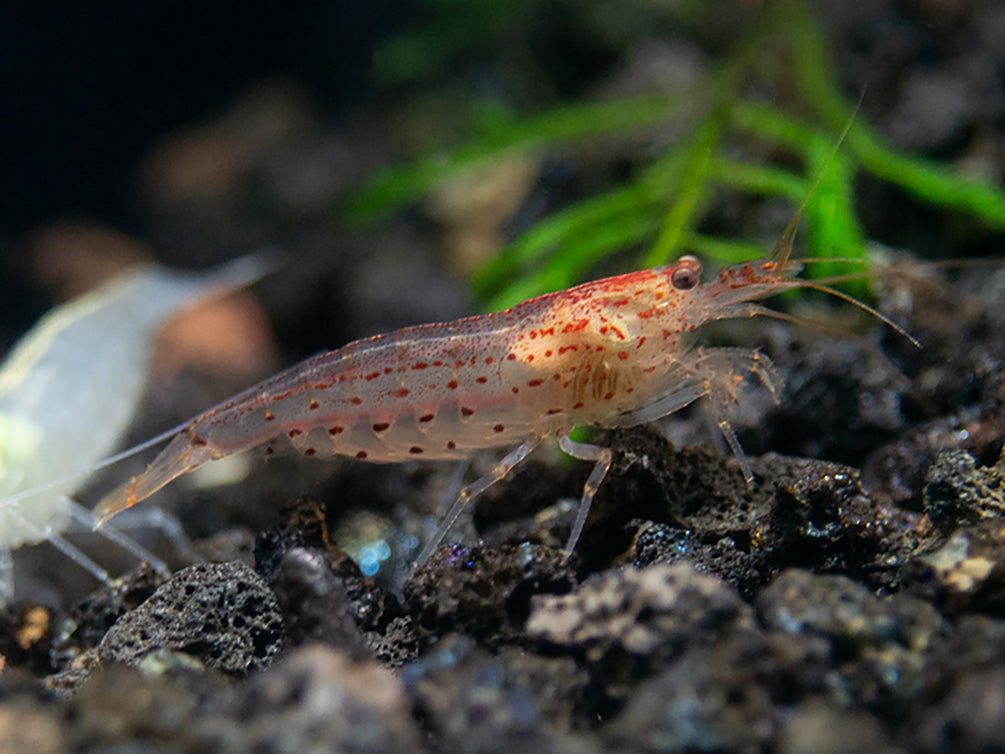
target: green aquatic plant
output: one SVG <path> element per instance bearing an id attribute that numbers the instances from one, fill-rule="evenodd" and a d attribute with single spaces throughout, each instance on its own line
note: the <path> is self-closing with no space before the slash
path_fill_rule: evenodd
<path id="1" fill-rule="evenodd" d="M 840 93 L 828 64 L 823 35 L 805 0 L 780 0 L 770 3 L 714 71 L 692 89 L 668 95 L 564 105 L 528 118 L 517 118 L 503 107 L 480 105 L 471 110 L 472 138 L 460 148 L 378 173 L 350 202 L 349 217 L 362 222 L 417 201 L 458 176 L 522 153 L 541 153 L 604 134 L 625 132 L 678 118 L 689 118 L 689 133 L 620 185 L 567 206 L 526 229 L 480 270 L 474 281 L 476 293 L 488 309 L 502 308 L 546 291 L 564 288 L 582 280 L 592 266 L 615 252 L 637 249 L 636 266 L 656 266 L 689 251 L 727 263 L 764 255 L 764 249 L 748 240 L 707 235 L 698 231 L 718 190 L 729 189 L 751 195 L 786 198 L 798 206 L 814 188 L 804 208 L 811 256 L 863 260 L 866 242 L 854 208 L 856 175 L 868 173 L 933 206 L 968 212 L 993 229 L 1005 228 L 1005 194 L 999 188 L 965 176 L 943 164 L 896 152 L 866 120 Z M 738 139 L 751 137 L 796 155 L 804 170 L 738 159 L 728 147 Z M 749 101 L 746 84 L 756 75 L 797 92 L 802 115 L 792 116 L 775 105 Z M 839 153 L 833 154 L 837 135 L 851 122 Z M 781 47 L 787 55 L 787 66 L 771 65 Z M 814 274 L 832 274 L 828 265 L 817 265 Z"/>

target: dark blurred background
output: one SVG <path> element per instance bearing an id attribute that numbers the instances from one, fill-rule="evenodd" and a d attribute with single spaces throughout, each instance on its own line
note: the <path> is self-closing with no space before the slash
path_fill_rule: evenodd
<path id="1" fill-rule="evenodd" d="M 266 2 L 179 0 L 151 3 L 118 2 L 78 3 L 20 1 L 0 3 L 0 227 L 4 233 L 17 234 L 54 217 L 67 214 L 85 216 L 128 229 L 135 227 L 134 206 L 129 197 L 135 164 L 157 136 L 202 118 L 254 82 L 270 76 L 287 76 L 306 85 L 329 114 L 335 117 L 366 95 L 373 46 L 402 22 L 411 3 L 398 0 L 372 0 L 364 3 L 290 0 L 280 3 Z"/>

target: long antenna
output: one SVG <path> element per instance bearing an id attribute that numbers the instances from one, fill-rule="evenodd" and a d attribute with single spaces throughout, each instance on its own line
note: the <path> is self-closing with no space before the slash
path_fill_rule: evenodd
<path id="1" fill-rule="evenodd" d="M 787 263 L 791 252 L 797 228 L 802 215 L 816 191 L 829 165 L 834 158 L 850 130 L 857 116 L 865 97 L 865 88 L 859 98 L 838 138 L 831 148 L 806 195 L 776 243 L 769 258 L 783 265 Z"/>

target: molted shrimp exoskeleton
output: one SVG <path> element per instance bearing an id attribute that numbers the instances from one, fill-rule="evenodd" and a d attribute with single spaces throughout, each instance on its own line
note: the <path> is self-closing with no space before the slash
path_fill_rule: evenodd
<path id="1" fill-rule="evenodd" d="M 572 440 L 569 433 L 576 426 L 627 427 L 654 421 L 701 399 L 715 419 L 749 482 L 753 474 L 727 419 L 741 380 L 755 374 L 774 394 L 778 382 L 769 359 L 755 349 L 691 347 L 693 331 L 716 319 L 778 315 L 754 301 L 791 288 L 810 287 L 849 299 L 822 283 L 795 278 L 800 265 L 789 258 L 795 218 L 770 257 L 725 268 L 715 279 L 702 283 L 700 261 L 688 255 L 669 265 L 598 280 L 530 300 L 502 312 L 404 329 L 362 340 L 302 362 L 188 422 L 144 472 L 104 499 L 94 513 L 105 519 L 151 495 L 169 482 L 210 460 L 283 440 L 308 457 L 344 455 L 375 462 L 464 459 L 477 449 L 516 446 L 488 473 L 461 492 L 433 538 L 426 543 L 419 560 L 429 556 L 465 505 L 517 465 L 548 436 L 557 434 L 561 449 L 576 458 L 594 462 L 566 548 L 570 554 L 583 530 L 593 498 L 610 466 L 612 454 L 608 448 Z M 860 302 L 854 302 L 897 329 L 891 322 Z"/>

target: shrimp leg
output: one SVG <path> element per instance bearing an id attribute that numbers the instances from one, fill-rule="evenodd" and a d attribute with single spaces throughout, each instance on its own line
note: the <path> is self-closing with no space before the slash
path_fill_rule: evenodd
<path id="1" fill-rule="evenodd" d="M 579 460 L 591 460 L 597 462 L 584 486 L 581 501 L 575 522 L 564 550 L 564 556 L 567 560 L 572 554 L 576 544 L 585 526 L 593 499 L 611 465 L 613 454 L 609 448 L 573 441 L 568 434 L 562 434 L 559 439 L 559 446 L 565 453 Z"/>
<path id="2" fill-rule="evenodd" d="M 483 476 L 470 485 L 461 490 L 453 504 L 433 535 L 426 543 L 416 560 L 415 564 L 422 564 L 431 556 L 465 507 L 492 485 L 506 476 L 511 470 L 528 456 L 543 440 L 544 436 L 536 435 L 529 438 L 517 448 L 509 453 L 487 474 Z"/>
<path id="3" fill-rule="evenodd" d="M 0 604 L 6 605 L 13 597 L 14 591 L 14 580 L 13 561 L 10 549 L 5 547 L 0 549 Z"/>
<path id="4" fill-rule="evenodd" d="M 25 529 L 37 535 L 39 539 L 47 541 L 102 583 L 111 584 L 113 580 L 109 573 L 75 545 L 70 542 L 53 527 L 40 528 L 14 510 L 9 510 L 8 514 L 18 521 Z M 107 525 L 100 532 L 103 537 L 122 548 L 140 561 L 145 562 L 160 573 L 166 575 L 171 572 L 162 561 L 145 548 L 125 536 L 116 528 Z M 6 600 L 11 600 L 14 591 L 13 564 L 9 549 L 2 549 L 0 553 L 0 594 Z M 65 495 L 60 495 L 59 505 L 68 512 L 70 520 L 87 530 L 93 526 L 94 520 L 92 513 Z"/>
<path id="5" fill-rule="evenodd" d="M 165 576 L 170 575 L 170 570 L 165 563 L 146 548 L 131 539 L 123 533 L 120 527 L 107 525 L 97 532 L 103 537 L 123 549 L 139 561 L 147 563 L 150 567 Z M 92 530 L 95 522 L 92 512 L 66 496 L 63 503 L 69 509 L 72 520 L 78 524 L 85 530 Z"/>

